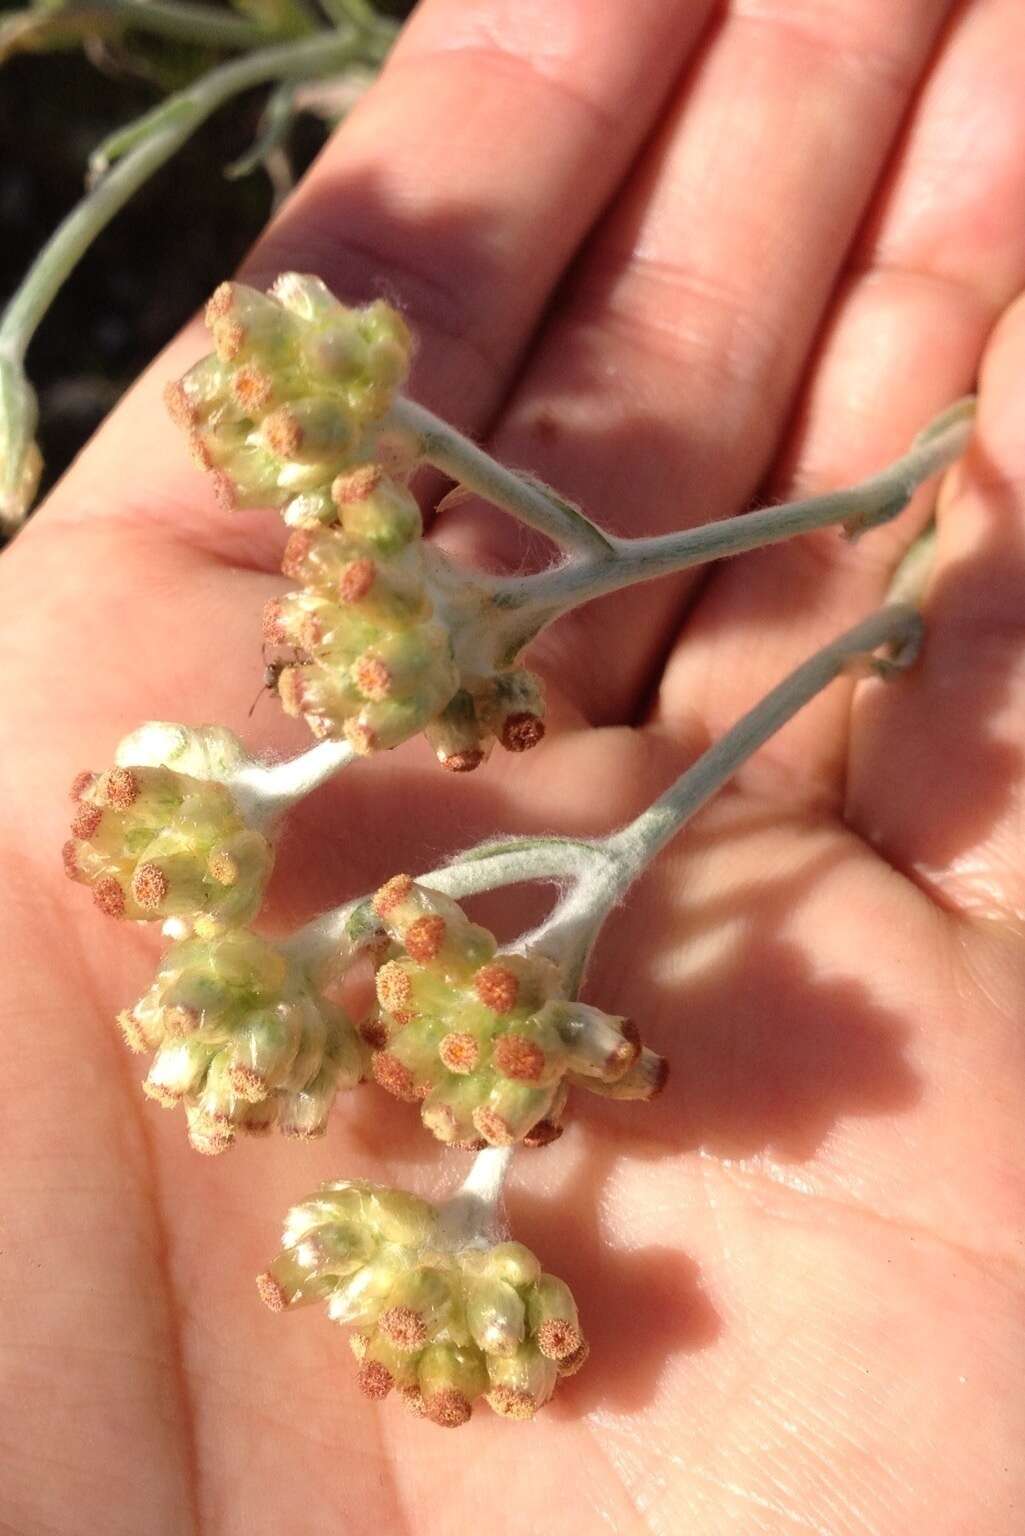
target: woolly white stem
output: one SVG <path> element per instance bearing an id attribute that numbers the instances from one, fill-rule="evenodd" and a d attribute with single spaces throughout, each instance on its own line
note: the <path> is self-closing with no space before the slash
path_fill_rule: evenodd
<path id="1" fill-rule="evenodd" d="M 413 401 L 401 396 L 392 407 L 389 418 L 406 431 L 412 431 L 419 440 L 420 456 L 471 491 L 515 516 L 519 521 L 542 532 L 566 550 L 588 555 L 589 562 L 598 563 L 612 553 L 609 538 L 575 506 L 546 486 L 503 465 L 447 423 Z"/>
<path id="2" fill-rule="evenodd" d="M 457 1247 L 476 1242 L 492 1244 L 502 1236 L 501 1207 L 502 1194 L 515 1147 L 489 1147 L 476 1154 L 466 1179 L 454 1196 L 442 1207 L 440 1226 L 445 1237 Z"/>
<path id="3" fill-rule="evenodd" d="M 586 558 L 533 576 L 502 579 L 488 584 L 493 603 L 508 612 L 498 621 L 502 639 L 495 649 L 514 652 L 560 615 L 603 594 L 696 565 L 770 545 L 819 528 L 841 524 L 852 537 L 892 519 L 907 505 L 917 488 L 961 456 L 974 429 L 975 401 L 970 396 L 948 408 L 917 436 L 909 452 L 882 471 L 854 487 L 756 511 L 673 534 L 637 539 L 610 538 L 611 554 L 597 561 Z"/>
<path id="4" fill-rule="evenodd" d="M 351 746 L 345 741 L 326 740 L 293 759 L 270 765 L 255 762 L 238 771 L 231 781 L 230 788 L 245 820 L 258 830 L 263 830 L 292 806 L 350 764 L 356 756 Z"/>

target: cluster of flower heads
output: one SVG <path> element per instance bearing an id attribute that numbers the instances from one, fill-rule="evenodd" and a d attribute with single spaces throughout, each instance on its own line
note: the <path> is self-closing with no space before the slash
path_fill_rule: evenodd
<path id="1" fill-rule="evenodd" d="M 316 991 L 303 966 L 254 933 L 238 927 L 210 938 L 191 938 L 173 944 L 162 959 L 154 984 L 118 1021 L 130 1049 L 155 1052 L 143 1090 L 166 1109 L 184 1105 L 190 1142 L 200 1153 L 217 1154 L 229 1148 L 238 1132 L 263 1133 L 277 1125 L 283 1134 L 306 1139 L 323 1133 L 336 1092 L 356 1086 L 365 1076 L 367 1051 L 345 1012 Z"/>
<path id="2" fill-rule="evenodd" d="M 535 1254 L 517 1242 L 465 1245 L 445 1232 L 444 1212 L 412 1195 L 362 1182 L 332 1182 L 287 1213 L 281 1253 L 257 1282 L 263 1300 L 274 1312 L 321 1300 L 333 1320 L 356 1327 L 352 1339 L 361 1390 L 379 1400 L 395 1389 L 408 1408 L 442 1426 L 457 1427 L 469 1420 L 474 1402 L 482 1396 L 495 1412 L 510 1419 L 529 1419 L 550 1399 L 559 1379 L 580 1369 L 588 1355 L 572 1294 L 563 1281 L 543 1272 Z"/>
<path id="3" fill-rule="evenodd" d="M 269 603 L 264 624 L 265 640 L 291 651 L 296 660 L 278 673 L 277 690 L 286 713 L 304 718 L 316 737 L 344 737 L 359 754 L 392 748 L 424 729 L 441 763 L 456 772 L 478 767 L 493 738 L 515 752 L 537 744 L 543 734 L 543 699 L 534 676 L 520 667 L 463 679 L 449 630 L 440 618 L 436 591 L 440 561 L 427 561 L 418 504 L 406 487 L 370 464 L 338 477 L 332 488 L 339 519 L 338 526 L 295 530 L 287 544 L 281 570 L 303 587 Z"/>
<path id="4" fill-rule="evenodd" d="M 420 1103 L 423 1123 L 441 1141 L 463 1147 L 513 1144 L 544 1145 L 560 1135 L 569 1086 L 577 1085 L 612 1098 L 650 1099 L 664 1086 L 666 1061 L 643 1046 L 633 1025 L 561 995 L 559 969 L 540 955 L 498 953 L 494 936 L 469 920 L 457 903 L 401 874 L 387 883 L 373 897 L 373 909 L 391 943 L 380 954 L 376 982 L 378 1007 L 359 1028 L 374 1052 L 370 1067 L 377 1082 L 398 1098 Z"/>
<path id="5" fill-rule="evenodd" d="M 97 906 L 107 915 L 139 921 L 191 918 L 198 931 L 247 922 L 258 910 L 274 858 L 268 839 L 246 825 L 227 786 L 158 765 L 118 765 L 102 773 L 80 772 L 70 790 L 75 807 L 71 838 L 64 846 L 65 869 L 70 878 L 90 886 Z"/>
<path id="6" fill-rule="evenodd" d="M 245 927 L 258 911 L 274 859 L 271 842 L 247 823 L 231 788 L 254 765 L 237 738 L 224 728 L 149 723 L 118 744 L 116 766 L 100 774 L 80 773 L 72 789 L 77 812 L 63 858 L 69 876 L 90 885 L 96 902 L 107 914 L 140 921 L 162 919 L 175 940 L 162 958 L 153 986 L 117 1021 L 131 1050 L 155 1052 L 143 1089 L 164 1108 L 184 1105 L 191 1145 L 206 1154 L 227 1150 L 240 1130 L 258 1134 L 276 1125 L 286 1134 L 304 1138 L 322 1133 L 335 1094 L 365 1079 L 369 1052 L 347 1015 L 299 961 Z"/>
<path id="7" fill-rule="evenodd" d="M 343 306 L 317 277 L 285 273 L 267 295 L 240 283 L 222 283 L 208 303 L 205 319 L 216 349 L 166 391 L 171 416 L 187 431 L 195 462 L 211 473 L 217 497 L 230 507 L 279 507 L 288 522 L 306 525 L 335 517 L 330 485 L 344 468 L 376 460 L 409 467 L 399 433 L 376 430 L 408 372 L 412 349 L 411 336 L 400 314 L 383 300 L 358 309 Z"/>
<path id="8" fill-rule="evenodd" d="M 265 616 L 264 637 L 287 656 L 276 672 L 277 693 L 287 714 L 304 719 L 317 738 L 346 739 L 360 755 L 391 748 L 424 730 L 442 765 L 459 772 L 478 767 L 495 739 L 512 752 L 535 746 L 544 734 L 544 701 L 537 679 L 523 667 L 494 668 L 474 652 L 462 657 L 452 613 L 466 603 L 466 582 L 439 551 L 424 545 L 419 507 L 406 482 L 419 446 L 387 420 L 387 412 L 408 371 L 411 338 L 400 315 L 382 300 L 358 310 L 344 307 L 317 278 L 286 273 L 267 295 L 234 282 L 221 285 L 207 307 L 207 322 L 217 348 L 167 391 L 172 416 L 187 430 L 196 462 L 212 472 L 218 496 L 228 505 L 277 507 L 294 530 L 281 569 L 301 587 L 270 604 Z"/>

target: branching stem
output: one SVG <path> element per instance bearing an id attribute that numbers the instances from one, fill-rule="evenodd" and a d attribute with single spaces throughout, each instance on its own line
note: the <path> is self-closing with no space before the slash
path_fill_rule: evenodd
<path id="1" fill-rule="evenodd" d="M 512 653 L 565 612 L 606 593 L 699 564 L 777 543 L 819 528 L 842 524 L 852 536 L 893 519 L 908 503 L 918 487 L 960 457 L 972 432 L 975 400 L 968 398 L 949 408 L 918 436 L 908 453 L 881 472 L 850 488 L 764 509 L 676 533 L 641 539 L 608 538 L 610 548 L 600 560 L 583 558 L 532 576 L 500 579 L 486 584 L 493 602 L 506 613 L 499 621 L 502 639 L 496 650 Z"/>

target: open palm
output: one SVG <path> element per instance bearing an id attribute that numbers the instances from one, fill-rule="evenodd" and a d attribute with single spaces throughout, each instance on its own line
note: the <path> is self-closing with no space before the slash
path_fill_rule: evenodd
<path id="1" fill-rule="evenodd" d="M 466 1163 L 425 1140 L 414 1112 L 367 1087 L 340 1099 L 322 1143 L 249 1142 L 216 1161 L 190 1152 L 181 1119 L 145 1101 L 112 1022 L 151 976 L 158 938 L 105 920 L 58 870 L 72 773 L 109 762 L 115 741 L 144 717 L 225 722 L 261 749 L 297 751 L 304 736 L 267 702 L 246 722 L 261 670 L 256 634 L 284 539 L 276 517 L 218 511 L 159 409 L 159 389 L 201 350 L 195 330 L 178 342 L 124 402 L 0 565 L 5 743 L 0 1279 L 1 1529 L 14 1533 L 492 1532 L 1010 1534 L 1022 1499 L 1022 1108 L 1025 462 L 1017 403 L 1025 367 L 1025 310 L 1017 308 L 989 344 L 977 445 L 945 490 L 926 651 L 917 672 L 894 685 L 839 683 L 790 725 L 654 869 L 606 929 L 588 994 L 637 1021 L 674 1070 L 656 1105 L 582 1105 L 560 1144 L 516 1159 L 508 1204 L 515 1232 L 575 1287 L 594 1355 L 530 1426 L 479 1414 L 456 1436 L 359 1397 L 345 1341 L 321 1314 L 275 1319 L 261 1309 L 251 1280 L 274 1253 L 283 1210 L 326 1177 L 365 1176 L 437 1193 Z M 831 0 L 820 5 L 704 0 L 424 0 L 383 79 L 337 136 L 251 259 L 255 282 L 288 267 L 320 273 L 347 300 L 396 295 L 423 339 L 411 393 L 625 532 L 655 532 L 740 511 L 754 498 L 843 484 L 886 462 L 931 414 L 972 384 L 995 321 L 1025 281 L 1025 16 L 1019 0 L 903 0 Z M 601 832 L 631 815 L 800 658 L 873 607 L 929 509 L 922 502 L 854 548 L 832 533 L 596 603 L 543 638 L 531 660 L 548 676 L 554 727 L 538 752 L 453 780 L 420 742 L 343 774 L 289 822 L 266 916 L 279 929 L 499 829 Z M 523 533 L 482 507 L 444 514 L 439 536 L 474 559 L 515 564 L 530 554 Z M 517 892 L 486 908 L 509 933 L 526 911 Z"/>

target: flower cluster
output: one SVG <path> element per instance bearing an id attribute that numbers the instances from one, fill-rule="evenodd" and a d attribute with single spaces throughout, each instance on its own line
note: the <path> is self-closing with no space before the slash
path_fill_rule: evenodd
<path id="1" fill-rule="evenodd" d="M 131 1049 L 156 1051 L 143 1089 L 165 1109 L 184 1104 L 190 1142 L 200 1153 L 217 1154 L 229 1148 L 237 1132 L 261 1133 L 276 1125 L 286 1135 L 305 1138 L 322 1134 L 336 1092 L 356 1086 L 364 1076 L 367 1052 L 344 1011 L 317 993 L 303 967 L 272 944 L 241 927 L 207 938 L 194 938 L 174 943 L 162 959 L 154 984 L 118 1022 Z"/>
<path id="2" fill-rule="evenodd" d="M 81 772 L 73 782 L 72 797 L 76 807 L 69 840 L 64 847 L 65 870 L 72 879 L 90 885 L 96 905 L 109 916 L 140 921 L 190 918 L 198 931 L 212 932 L 226 925 L 246 923 L 258 910 L 274 859 L 268 839 L 246 825 L 227 786 L 214 780 L 198 778 L 162 765 L 120 765 L 102 773 Z"/>
<path id="3" fill-rule="evenodd" d="M 303 587 L 267 605 L 263 632 L 268 642 L 290 649 L 297 659 L 278 674 L 277 693 L 287 714 L 303 717 L 318 738 L 344 736 L 359 754 L 396 745 L 417 732 L 448 703 L 459 683 L 447 630 L 437 621 L 425 584 L 420 548 L 421 521 L 418 505 L 407 488 L 371 464 L 336 478 L 332 488 L 340 527 L 295 530 L 287 544 L 281 570 Z"/>
<path id="4" fill-rule="evenodd" d="M 494 738 L 514 752 L 534 746 L 543 734 L 544 703 L 536 679 L 520 667 L 465 677 L 457 661 L 449 626 L 444 621 L 446 573 L 443 558 L 423 545 L 419 507 L 408 489 L 373 464 L 340 475 L 331 486 L 339 526 L 295 530 L 286 547 L 281 570 L 303 587 L 269 603 L 263 624 L 266 641 L 291 651 L 296 660 L 278 673 L 277 690 L 286 713 L 304 718 L 316 737 L 344 737 L 359 755 L 396 746 L 423 729 L 443 765 L 456 772 L 477 768 Z"/>
<path id="5" fill-rule="evenodd" d="M 528 670 L 495 660 L 481 640 L 481 596 L 467 578 L 423 539 L 420 510 L 405 482 L 419 455 L 420 441 L 387 416 L 408 369 L 411 342 L 402 317 L 382 300 L 358 310 L 342 306 L 319 279 L 285 273 L 267 295 L 237 283 L 222 284 L 208 304 L 207 321 L 217 348 L 166 392 L 170 412 L 188 434 L 195 460 L 212 473 L 218 496 L 226 505 L 278 507 L 294 530 L 281 569 L 302 588 L 270 603 L 265 618 L 265 638 L 287 654 L 277 674 L 277 692 L 287 714 L 304 719 L 317 738 L 345 739 L 361 755 L 393 747 L 424 730 L 442 765 L 459 772 L 478 767 L 495 739 L 514 753 L 534 747 L 544 734 L 544 702 L 539 682 Z"/>
<path id="6" fill-rule="evenodd" d="M 188 433 L 194 459 L 211 474 L 217 496 L 229 507 L 281 507 L 286 521 L 306 525 L 335 517 L 330 487 L 341 470 L 367 461 L 404 460 L 400 434 L 375 429 L 408 372 L 412 348 L 410 333 L 398 312 L 381 300 L 357 310 L 342 305 L 318 278 L 286 273 L 267 295 L 240 283 L 222 283 L 207 305 L 206 319 L 216 350 L 166 391 L 170 414 Z"/>
<path id="7" fill-rule="evenodd" d="M 543 1272 L 535 1255 L 520 1243 L 506 1241 L 490 1246 L 445 1232 L 444 1211 L 410 1194 L 361 1182 L 330 1183 L 287 1214 L 281 1253 L 257 1282 L 263 1300 L 274 1311 L 323 1300 L 332 1320 L 357 1327 L 352 1339 L 361 1390 L 379 1400 L 395 1388 L 408 1408 L 447 1428 L 464 1424 L 481 1395 L 496 1413 L 512 1419 L 529 1419 L 550 1399 L 559 1379 L 578 1370 L 588 1355 L 572 1293 L 562 1281 Z"/>
<path id="8" fill-rule="evenodd" d="M 377 1082 L 398 1098 L 421 1103 L 422 1122 L 439 1140 L 461 1146 L 546 1144 L 560 1135 L 569 1086 L 577 1085 L 614 1097 L 650 1099 L 662 1088 L 667 1071 L 665 1060 L 643 1047 L 632 1024 L 562 996 L 559 968 L 540 955 L 500 953 L 489 931 L 470 922 L 456 902 L 401 875 L 386 883 L 373 898 L 373 908 L 391 943 L 376 976 L 378 1007 L 360 1029 L 373 1048 L 372 1071 Z"/>

